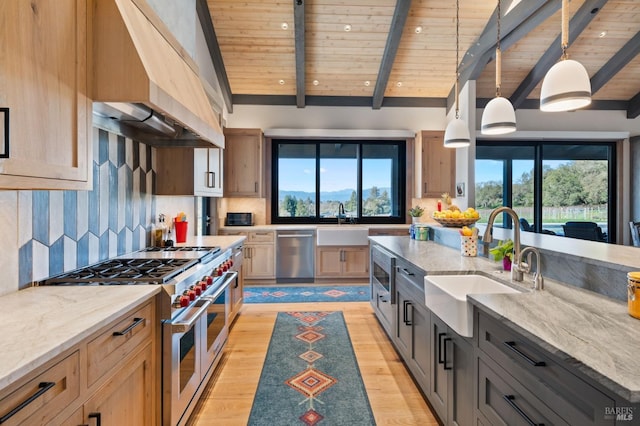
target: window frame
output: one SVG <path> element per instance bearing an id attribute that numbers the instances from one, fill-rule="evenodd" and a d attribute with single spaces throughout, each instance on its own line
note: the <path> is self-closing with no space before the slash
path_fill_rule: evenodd
<path id="1" fill-rule="evenodd" d="M 408 141 L 404 139 L 302 139 L 273 138 L 269 141 L 271 145 L 271 187 L 270 202 L 271 224 L 337 224 L 337 217 L 320 217 L 320 181 L 319 177 L 320 171 L 320 144 L 334 144 L 339 143 L 357 145 L 357 190 L 358 216 L 354 219 L 354 223 L 363 224 L 406 224 L 406 208 L 407 190 L 406 186 L 407 172 L 407 151 Z M 315 186 L 316 196 L 315 200 L 316 208 L 316 217 L 279 217 L 279 208 L 278 173 L 279 163 L 278 148 L 280 144 L 315 144 L 316 177 Z M 398 169 L 397 173 L 398 207 L 398 216 L 362 216 L 362 166 L 363 158 L 362 153 L 364 145 L 394 145 L 398 147 Z"/>
<path id="2" fill-rule="evenodd" d="M 533 171 L 534 187 L 533 219 L 534 223 L 534 228 L 533 232 L 542 233 L 543 200 L 543 167 L 545 146 L 559 145 L 588 146 L 601 146 L 607 148 L 608 174 L 608 204 L 607 208 L 608 224 L 607 243 L 616 243 L 617 220 L 616 207 L 618 203 L 617 172 L 618 165 L 617 158 L 617 141 L 580 141 L 572 140 L 514 141 L 476 140 L 476 147 L 491 147 L 514 148 L 531 147 L 534 151 L 534 167 Z M 489 159 L 503 161 L 503 204 L 512 208 L 513 198 L 512 166 L 515 156 L 506 156 L 499 158 L 491 158 L 479 157 L 476 149 L 476 157 L 473 161 Z M 511 229 L 513 225 L 509 216 L 505 214 L 503 220 L 506 228 Z"/>

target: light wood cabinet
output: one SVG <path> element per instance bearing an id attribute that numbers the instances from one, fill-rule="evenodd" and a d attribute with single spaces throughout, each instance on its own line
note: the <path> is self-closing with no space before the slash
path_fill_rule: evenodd
<path id="1" fill-rule="evenodd" d="M 455 197 L 456 149 L 445 148 L 443 144 L 444 132 L 440 131 L 422 131 L 416 139 L 415 149 L 416 153 L 415 158 L 416 163 L 415 166 L 416 173 L 415 180 L 415 198 L 440 198 L 442 193 L 447 192 Z"/>
<path id="2" fill-rule="evenodd" d="M 319 278 L 367 278 L 369 275 L 369 246 L 342 247 L 326 246 L 318 246 L 316 249 L 316 263 L 315 276 Z"/>
<path id="3" fill-rule="evenodd" d="M 221 197 L 223 193 L 223 158 L 222 149 L 216 147 L 206 148 L 163 148 L 156 148 L 156 165 L 157 169 L 156 182 L 156 195 L 189 195 L 213 197 Z"/>
<path id="4" fill-rule="evenodd" d="M 242 263 L 242 270 L 243 280 L 261 279 L 268 280 L 275 279 L 275 231 L 241 231 L 221 230 L 220 235 L 242 235 L 247 237 L 242 252 L 243 256 Z"/>
<path id="5" fill-rule="evenodd" d="M 225 140 L 224 161 L 225 166 L 224 175 L 224 191 L 226 197 L 252 197 L 259 198 L 264 196 L 264 151 L 263 134 L 260 129 L 224 129 Z"/>
<path id="6" fill-rule="evenodd" d="M 49 362 L 35 369 L 6 388 L 0 390 L 0 416 L 4 416 L 3 423 L 8 425 L 55 424 L 69 425 L 90 424 L 122 425 L 129 424 L 143 425 L 159 424 L 159 403 L 161 395 L 159 388 L 160 367 L 158 360 L 160 349 L 158 336 L 159 332 L 155 298 L 135 307 L 125 314 L 120 316 Z"/>
<path id="7" fill-rule="evenodd" d="M 92 124 L 92 103 L 89 91 L 88 38 L 91 22 L 91 3 L 84 0 L 34 1 L 6 0 L 2 2 L 3 23 L 0 27 L 0 50 L 2 54 L 0 65 L 0 108 L 4 108 L 0 114 L 0 188 L 23 189 L 92 189 L 92 154 L 91 150 Z"/>

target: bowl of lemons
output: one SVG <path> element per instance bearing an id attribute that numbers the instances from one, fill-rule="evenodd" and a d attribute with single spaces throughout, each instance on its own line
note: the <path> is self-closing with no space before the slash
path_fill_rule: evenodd
<path id="1" fill-rule="evenodd" d="M 465 211 L 461 211 L 457 206 L 453 205 L 442 211 L 437 211 L 433 212 L 432 217 L 438 223 L 445 227 L 460 227 L 472 225 L 480 219 L 479 213 L 472 207 L 467 208 Z"/>

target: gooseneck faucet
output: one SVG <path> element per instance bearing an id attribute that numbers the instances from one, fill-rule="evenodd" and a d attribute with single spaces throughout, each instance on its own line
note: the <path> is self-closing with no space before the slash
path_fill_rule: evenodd
<path id="1" fill-rule="evenodd" d="M 338 224 L 339 225 L 343 222 L 346 216 L 344 207 L 343 203 L 339 203 L 338 210 L 337 218 Z"/>
<path id="2" fill-rule="evenodd" d="M 538 249 L 534 247 L 528 246 L 523 249 L 520 254 L 520 260 L 525 259 L 525 254 L 528 254 L 526 263 L 521 263 L 520 268 L 523 272 L 527 273 L 531 273 L 531 254 L 536 254 L 536 268 L 535 272 L 533 276 L 533 290 L 544 290 L 544 280 L 541 271 L 541 255 Z"/>
<path id="3" fill-rule="evenodd" d="M 511 279 L 514 281 L 523 281 L 523 273 L 520 267 L 521 252 L 520 249 L 520 239 L 519 218 L 516 212 L 512 209 L 503 205 L 493 210 L 490 214 L 485 232 L 482 238 L 483 244 L 488 244 L 493 241 L 492 232 L 494 222 L 498 214 L 503 212 L 508 214 L 511 218 L 513 222 L 513 237 L 514 247 L 511 274 Z"/>

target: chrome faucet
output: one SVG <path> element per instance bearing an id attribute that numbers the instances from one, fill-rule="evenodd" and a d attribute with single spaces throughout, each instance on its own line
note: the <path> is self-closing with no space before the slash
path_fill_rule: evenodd
<path id="1" fill-rule="evenodd" d="M 346 217 L 344 206 L 344 204 L 339 202 L 337 218 L 338 224 L 338 225 L 342 224 Z"/>
<path id="2" fill-rule="evenodd" d="M 525 259 L 525 254 L 528 254 L 527 258 L 526 263 L 521 263 L 519 267 L 523 272 L 527 273 L 531 273 L 531 254 L 536 254 L 536 268 L 535 272 L 533 276 L 533 290 L 544 290 L 544 280 L 541 271 L 541 254 L 537 248 L 528 246 L 523 249 L 520 254 L 520 260 Z"/>
<path id="3" fill-rule="evenodd" d="M 502 206 L 495 209 L 490 213 L 487 224 L 487 227 L 483 236 L 482 241 L 486 248 L 488 244 L 493 241 L 492 231 L 494 222 L 497 215 L 503 212 L 507 213 L 511 218 L 513 222 L 513 234 L 514 248 L 511 273 L 511 279 L 519 282 L 523 280 L 523 273 L 520 266 L 521 253 L 520 250 L 520 239 L 519 218 L 516 212 L 512 209 L 506 206 Z"/>

